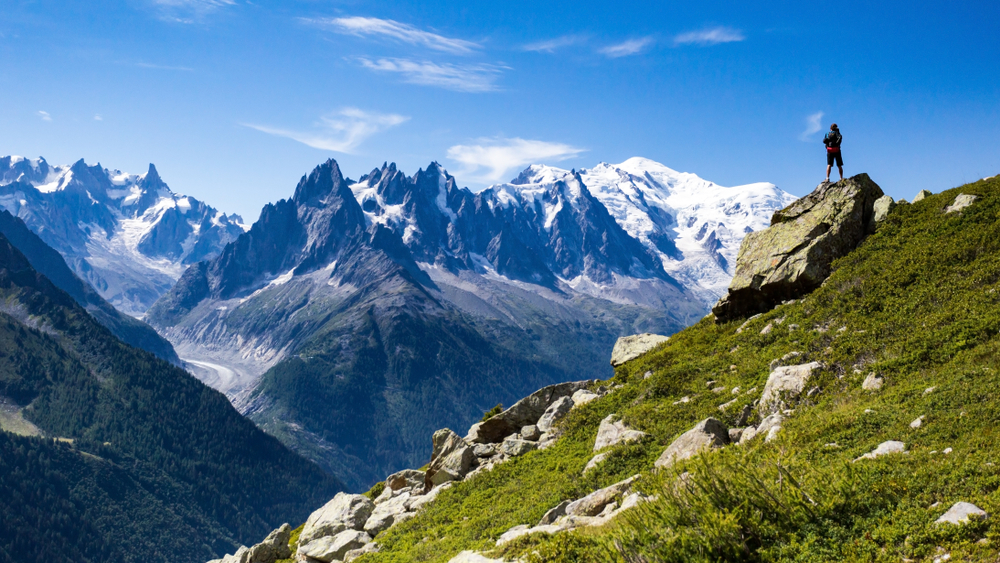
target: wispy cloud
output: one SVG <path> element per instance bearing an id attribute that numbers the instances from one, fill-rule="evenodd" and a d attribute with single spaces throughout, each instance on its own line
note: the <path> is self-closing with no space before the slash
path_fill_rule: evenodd
<path id="1" fill-rule="evenodd" d="M 724 43 L 745 41 L 745 35 L 739 30 L 727 27 L 716 27 L 682 33 L 674 38 L 674 45 L 694 45 L 709 46 Z"/>
<path id="2" fill-rule="evenodd" d="M 386 114 L 366 111 L 348 107 L 330 115 L 321 117 L 315 132 L 301 132 L 247 123 L 241 125 L 269 134 L 288 138 L 317 149 L 350 154 L 365 140 L 378 133 L 408 121 L 409 117 L 396 114 Z"/>
<path id="3" fill-rule="evenodd" d="M 495 138 L 491 139 L 478 139 L 475 145 L 454 145 L 447 150 L 447 158 L 463 164 L 465 168 L 459 173 L 471 175 L 474 179 L 485 182 L 497 182 L 507 177 L 507 173 L 511 170 L 544 160 L 551 161 L 560 161 L 575 157 L 587 150 L 566 144 L 517 138 L 507 139 Z"/>
<path id="4" fill-rule="evenodd" d="M 93 118 L 96 121 L 103 121 L 103 117 L 99 114 L 95 114 Z"/>
<path id="5" fill-rule="evenodd" d="M 459 64 L 439 63 L 398 58 L 380 58 L 376 60 L 358 57 L 358 62 L 364 67 L 374 71 L 399 74 L 408 83 L 439 87 L 456 91 L 477 93 L 497 90 L 496 81 L 507 67 L 490 64 Z"/>
<path id="6" fill-rule="evenodd" d="M 43 121 L 51 122 L 52 121 L 52 117 L 51 116 L 48 112 L 44 111 L 38 111 L 37 114 Z"/>
<path id="7" fill-rule="evenodd" d="M 367 17 L 346 17 L 342 18 L 303 18 L 302 21 L 329 29 L 339 33 L 361 36 L 373 36 L 382 37 L 438 51 L 456 54 L 469 54 L 481 46 L 477 43 L 461 39 L 447 37 L 419 29 L 409 24 L 399 22 L 392 20 Z"/>
<path id="8" fill-rule="evenodd" d="M 149 69 L 165 70 L 174 71 L 192 72 L 195 70 L 190 67 L 180 66 L 162 65 L 142 62 L 138 62 L 133 64 L 133 66 Z"/>
<path id="9" fill-rule="evenodd" d="M 810 136 L 820 131 L 822 127 L 821 122 L 824 115 L 824 111 L 819 111 L 806 117 L 806 129 L 800 134 L 799 139 L 803 141 L 808 141 Z"/>
<path id="10" fill-rule="evenodd" d="M 583 42 L 584 37 L 575 35 L 564 35 L 564 36 L 542 41 L 527 44 L 522 46 L 520 50 L 531 52 L 553 53 L 557 50 L 562 48 Z"/>
<path id="11" fill-rule="evenodd" d="M 610 58 L 618 58 L 633 55 L 640 53 L 655 42 L 652 37 L 645 37 L 643 38 L 633 39 L 617 44 L 608 46 L 599 50 L 600 53 Z"/>
<path id="12" fill-rule="evenodd" d="M 151 0 L 161 19 L 172 22 L 189 24 L 201 21 L 205 16 L 222 8 L 235 5 L 236 0 Z"/>

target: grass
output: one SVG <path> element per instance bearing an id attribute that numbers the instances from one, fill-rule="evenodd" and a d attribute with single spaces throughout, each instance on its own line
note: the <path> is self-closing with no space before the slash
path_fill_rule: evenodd
<path id="1" fill-rule="evenodd" d="M 955 501 L 970 501 L 993 515 L 1000 514 L 1000 400 L 1000 180 L 978 182 L 897 207 L 860 248 L 835 264 L 835 271 L 820 290 L 752 320 L 719 324 L 708 318 L 677 334 L 662 347 L 617 369 L 614 382 L 622 388 L 571 413 L 562 423 L 566 434 L 554 447 L 518 458 L 445 491 L 423 513 L 376 538 L 383 550 L 358 562 L 446 562 L 461 550 L 476 549 L 509 559 L 521 557 L 528 561 L 611 561 L 627 563 L 662 561 L 730 561 L 767 562 L 928 560 L 947 551 L 954 561 L 997 561 L 1000 517 L 958 527 L 933 524 Z M 772 361 L 792 351 L 801 352 L 800 361 L 821 361 L 824 367 L 810 382 L 819 392 L 798 405 L 774 442 L 729 447 L 680 463 L 669 471 L 651 472 L 654 460 L 675 437 L 709 415 L 733 426 L 742 407 L 760 396 Z M 535 523 L 549 507 L 640 472 L 639 488 L 658 498 L 600 529 L 524 537 L 495 549 L 495 538 L 514 525 Z M 597 470 L 583 475 L 600 419 L 617 412 L 627 424 L 650 435 L 644 442 L 618 447 Z M 908 453 L 851 462 L 887 439 L 905 441 Z M 944 215 L 942 211 L 960 193 L 977 194 L 980 199 L 961 213 Z M 886 380 L 880 392 L 862 391 L 860 382 L 872 371 Z M 709 380 L 727 389 L 718 395 L 706 387 Z M 738 402 L 723 413 L 717 407 L 735 398 Z M 920 415 L 925 417 L 919 429 L 909 424 Z"/>

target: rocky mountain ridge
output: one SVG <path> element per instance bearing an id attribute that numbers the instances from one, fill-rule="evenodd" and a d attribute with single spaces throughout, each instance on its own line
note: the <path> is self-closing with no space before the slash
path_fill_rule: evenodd
<path id="1" fill-rule="evenodd" d="M 0 157 L 0 206 L 21 219 L 50 246 L 59 251 L 76 274 L 94 287 L 102 297 L 126 314 L 140 316 L 160 295 L 171 287 L 189 265 L 213 257 L 243 232 L 242 219 L 235 215 L 227 215 L 198 200 L 172 192 L 151 163 L 146 174 L 136 175 L 85 163 L 82 159 L 69 166 L 51 166 L 44 158 L 28 159 L 17 156 Z"/>

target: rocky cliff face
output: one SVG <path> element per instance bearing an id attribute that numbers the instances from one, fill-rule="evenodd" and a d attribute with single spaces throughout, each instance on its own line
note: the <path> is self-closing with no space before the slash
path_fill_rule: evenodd
<path id="1" fill-rule="evenodd" d="M 21 219 L 50 246 L 59 251 L 76 274 L 93 286 L 102 297 L 127 314 L 139 316 L 163 293 L 171 287 L 188 265 L 216 256 L 225 245 L 243 233 L 239 216 L 228 216 L 193 198 L 172 193 L 152 164 L 144 175 L 133 175 L 95 165 L 89 166 L 82 159 L 70 166 L 51 166 L 45 160 L 8 156 L 0 158 L 0 206 Z"/>

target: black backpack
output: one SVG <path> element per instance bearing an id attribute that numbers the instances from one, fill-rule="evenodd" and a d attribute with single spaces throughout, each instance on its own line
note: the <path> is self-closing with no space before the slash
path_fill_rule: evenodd
<path id="1" fill-rule="evenodd" d="M 838 130 L 833 130 L 827 134 L 825 141 L 828 147 L 839 147 L 842 141 L 842 136 Z"/>

